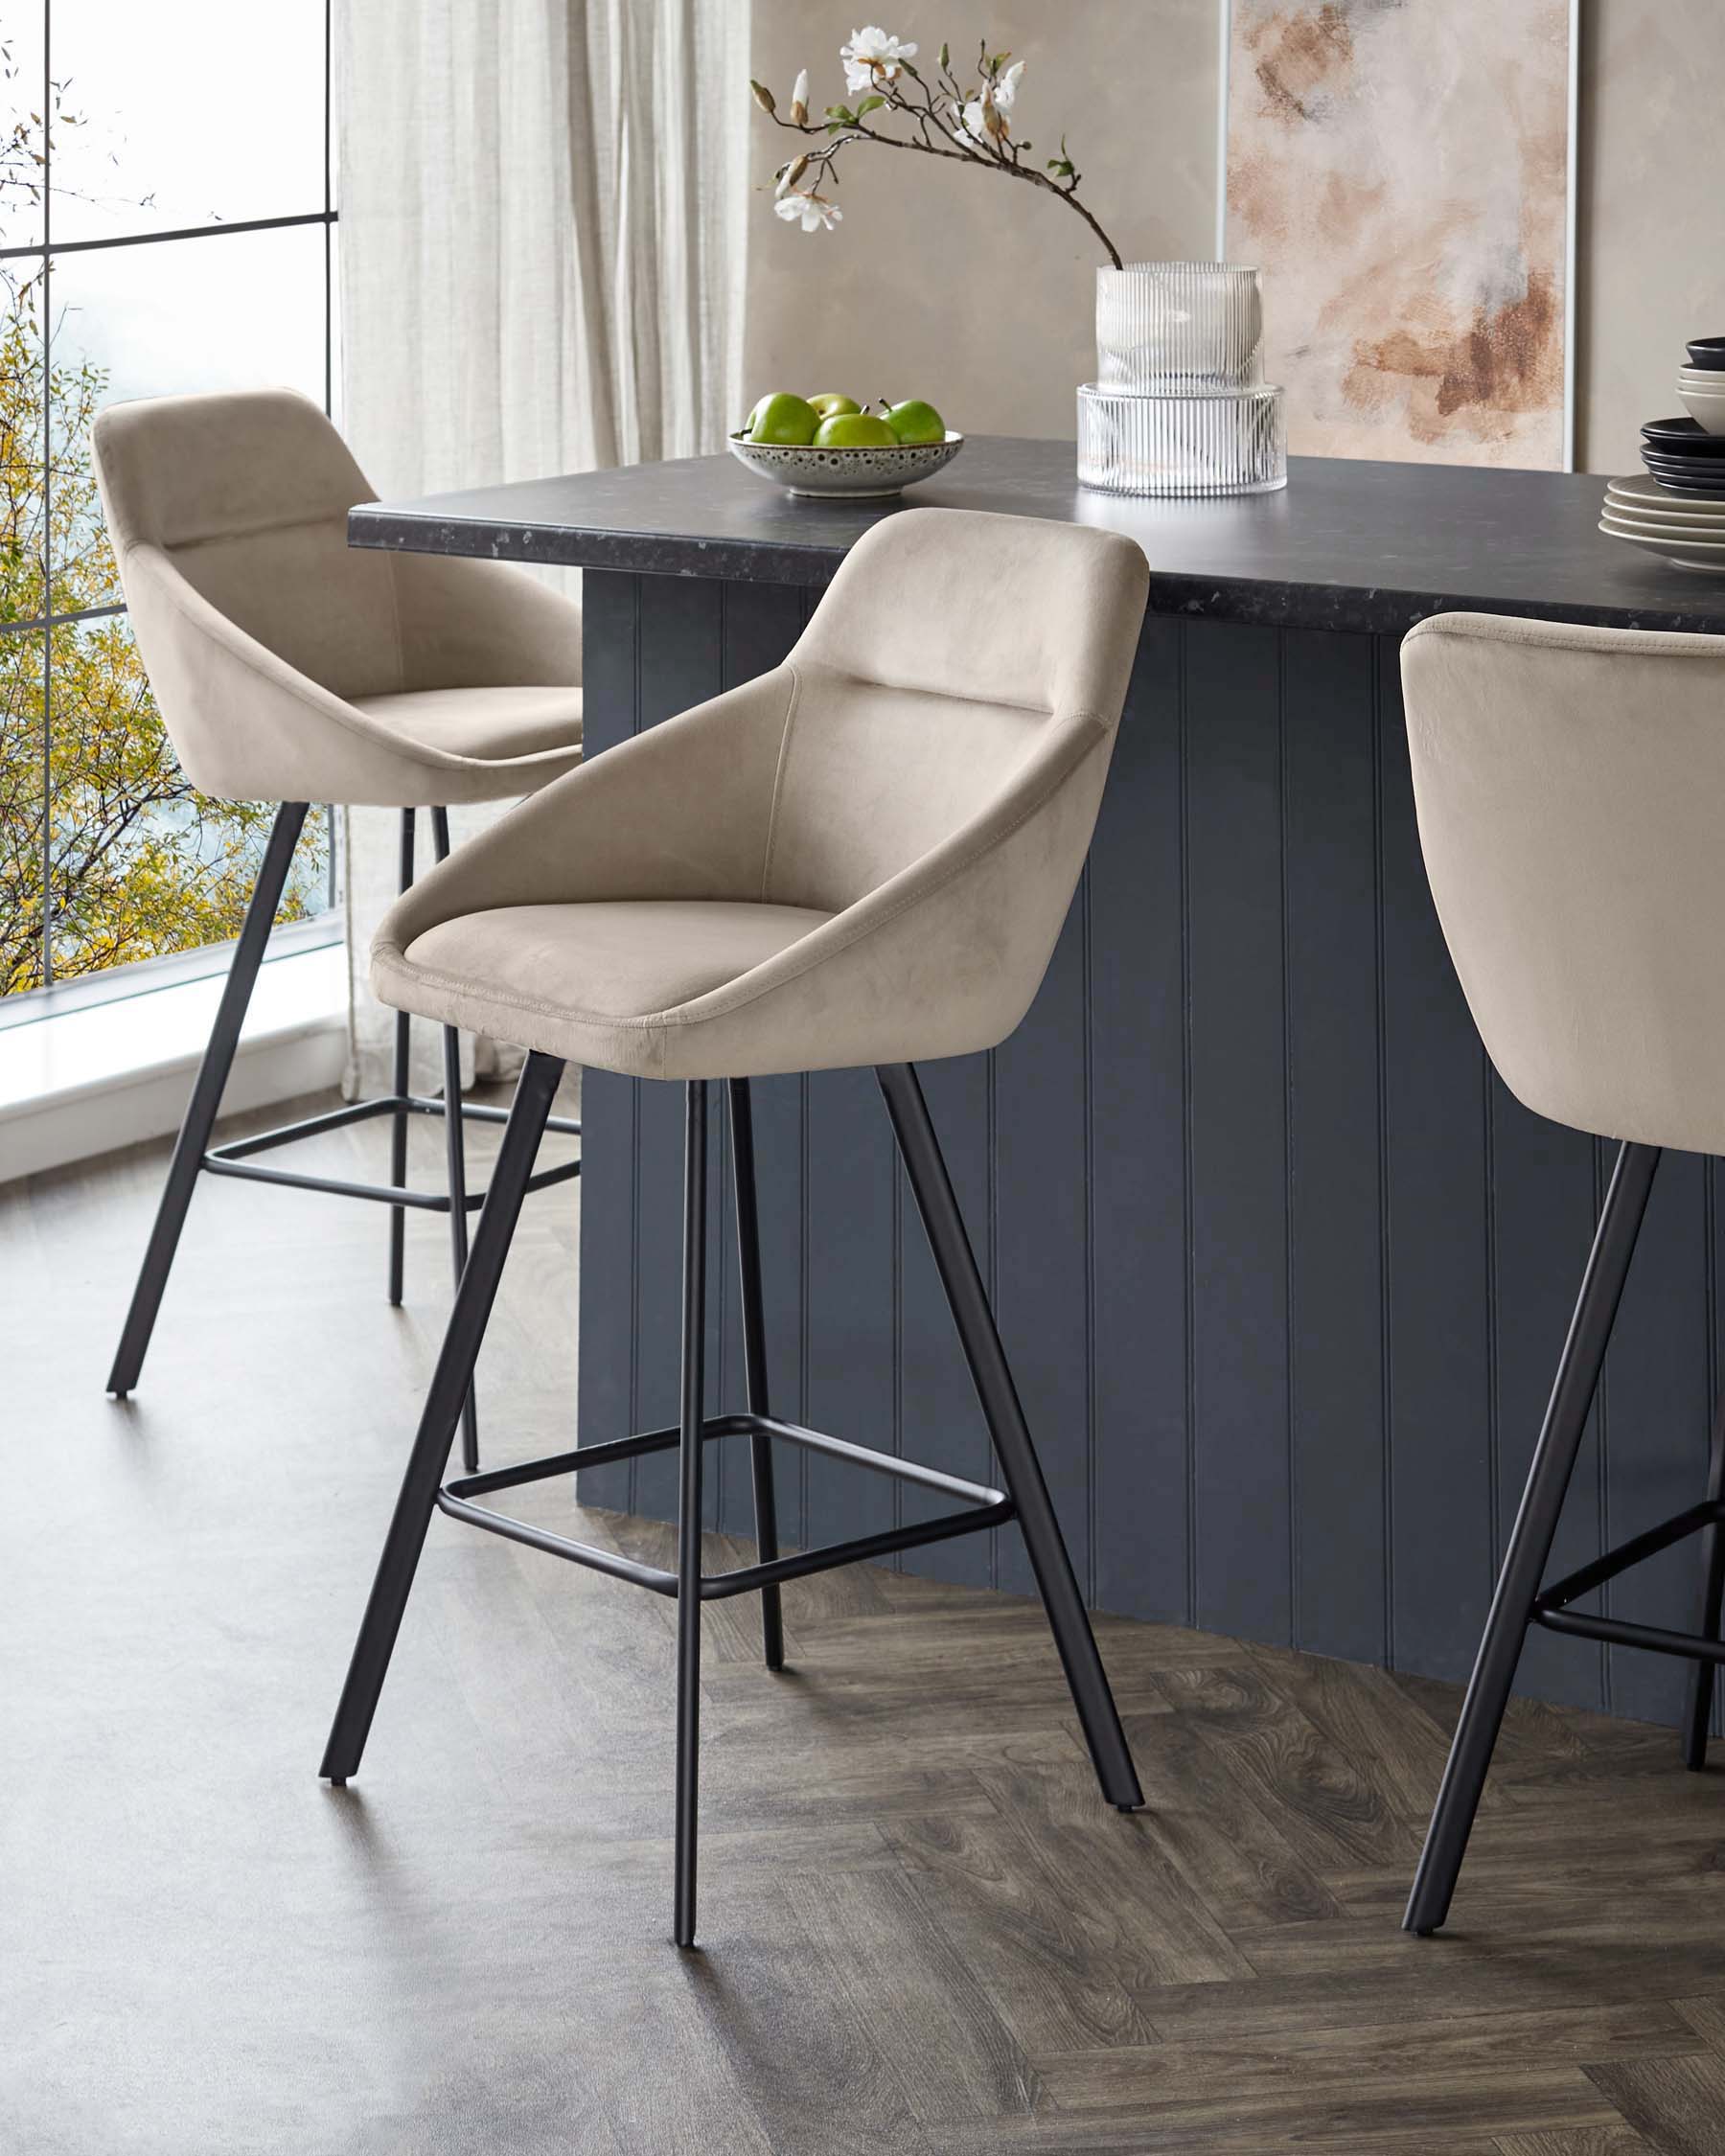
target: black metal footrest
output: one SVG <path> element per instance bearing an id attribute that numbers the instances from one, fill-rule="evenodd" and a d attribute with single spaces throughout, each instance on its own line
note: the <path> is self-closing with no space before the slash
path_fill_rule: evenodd
<path id="1" fill-rule="evenodd" d="M 373 1118 L 401 1112 L 442 1117 L 446 1112 L 443 1100 L 388 1093 L 211 1149 L 202 1156 L 201 1168 L 212 1174 L 448 1214 L 451 1207 L 448 1194 L 309 1175 L 256 1165 L 251 1157 L 297 1140 Z M 580 1176 L 580 1158 L 531 1175 L 524 1188 L 531 1193 Z M 459 1109 L 463 1121 L 507 1122 L 507 1109 L 463 1101 Z M 545 1128 L 559 1133 L 580 1135 L 582 1124 L 573 1118 L 549 1117 Z M 471 1213 L 482 1207 L 487 1192 L 483 1189 L 466 1195 L 464 1209 Z"/>
<path id="2" fill-rule="evenodd" d="M 1546 1590 L 1535 1598 L 1531 1621 L 1555 1632 L 1725 1665 L 1725 1641 L 1576 1611 L 1567 1606 L 1614 1577 L 1710 1525 L 1725 1524 L 1725 1502 L 1708 1501 L 1691 1507 L 1622 1544 Z"/>
<path id="3" fill-rule="evenodd" d="M 765 1415 L 735 1413 L 708 1419 L 702 1425 L 702 1441 L 763 1434 L 882 1475 L 964 1501 L 965 1511 L 702 1577 L 700 1588 L 702 1600 L 720 1599 L 810 1574 L 991 1527 L 1015 1517 L 1016 1507 L 1006 1495 L 927 1467 Z M 477 1496 L 677 1447 L 681 1434 L 671 1426 L 449 1481 L 438 1492 L 438 1507 L 448 1516 L 528 1546 L 675 1598 L 678 1591 L 677 1573 L 565 1538 L 471 1502 Z"/>

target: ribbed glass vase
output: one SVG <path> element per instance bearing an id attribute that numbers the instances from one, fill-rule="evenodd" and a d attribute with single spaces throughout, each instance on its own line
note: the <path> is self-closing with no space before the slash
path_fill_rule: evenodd
<path id="1" fill-rule="evenodd" d="M 1267 493 L 1287 485 L 1285 434 L 1280 391 L 1271 386 L 1209 394 L 1156 394 L 1087 384 L 1078 390 L 1077 474 L 1082 485 L 1130 494 L 1194 496 Z"/>
<path id="2" fill-rule="evenodd" d="M 1262 306 L 1259 274 L 1255 268 L 1205 263 L 1161 263 L 1097 270 L 1096 321 L 1099 386 L 1151 391 L 1248 389 L 1261 383 Z"/>

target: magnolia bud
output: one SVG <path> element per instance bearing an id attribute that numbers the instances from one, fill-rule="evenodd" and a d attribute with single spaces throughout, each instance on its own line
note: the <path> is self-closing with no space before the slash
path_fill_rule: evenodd
<path id="1" fill-rule="evenodd" d="M 800 154 L 783 170 L 776 192 L 780 196 L 791 191 L 807 171 L 810 160 L 806 154 Z"/>
<path id="2" fill-rule="evenodd" d="M 762 110 L 771 117 L 775 112 L 775 102 L 771 92 L 759 82 L 751 79 L 749 85 L 755 101 Z"/>
<path id="3" fill-rule="evenodd" d="M 799 72 L 794 82 L 790 109 L 792 122 L 799 126 L 805 124 L 808 118 L 809 76 L 805 68 Z"/>

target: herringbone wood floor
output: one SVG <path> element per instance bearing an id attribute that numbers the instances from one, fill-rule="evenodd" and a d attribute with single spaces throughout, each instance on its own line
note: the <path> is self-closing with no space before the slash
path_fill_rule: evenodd
<path id="1" fill-rule="evenodd" d="M 25 2156 L 356 2151 L 844 2156 L 1385 2148 L 1405 2156 L 1594 2156 L 1725 2150 L 1725 1788 L 1681 1771 L 1669 1734 L 1530 1708 L 1514 1714 L 1448 1936 L 1412 1942 L 1396 1923 L 1457 1700 L 1451 1689 L 1205 1635 L 1107 1622 L 1101 1632 L 1150 1802 L 1127 1819 L 1099 1802 L 1037 1610 L 873 1570 L 787 1591 L 793 1670 L 775 1680 L 757 1667 L 749 1604 L 708 1606 L 702 1954 L 668 1946 L 673 1610 L 655 1598 L 438 1521 L 360 1780 L 334 1794 L 314 1769 L 448 1294 L 438 1223 L 412 1223 L 408 1308 L 382 1304 L 382 1216 L 328 1201 L 210 1182 L 201 1190 L 144 1384 L 128 1408 L 103 1399 L 102 1378 L 164 1158 L 156 1147 L 0 1193 L 7 1502 L 1 1511 L 4 1894 L 0 1901 L 0 2148 Z M 567 1190 L 530 1204 L 481 1371 L 489 1459 L 570 1441 L 573 1209 Z M 664 1530 L 589 1515 L 586 1531 L 662 1552 Z M 520 1506 L 566 1525 L 567 1491 L 542 1484 Z M 376 1129 L 326 1144 L 350 1170 L 381 1142 Z M 415 1133 L 430 1181 L 438 1134 Z"/>

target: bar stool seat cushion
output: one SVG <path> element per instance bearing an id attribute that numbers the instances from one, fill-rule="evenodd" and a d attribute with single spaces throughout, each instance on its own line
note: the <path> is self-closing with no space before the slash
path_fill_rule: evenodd
<path id="1" fill-rule="evenodd" d="M 538 793 L 416 883 L 384 919 L 373 947 L 373 982 L 382 1001 L 585 1066 L 643 1077 L 716 1079 L 925 1060 L 993 1047 L 1019 1024 L 1048 965 L 1088 848 L 1135 654 L 1149 580 L 1140 549 L 1099 528 L 929 508 L 894 514 L 854 545 L 785 664 L 622 743 Z"/>
<path id="2" fill-rule="evenodd" d="M 469 997 L 482 980 L 486 1000 L 518 1016 L 511 1038 L 524 1016 L 603 1038 L 619 1028 L 656 1031 L 692 1022 L 685 1008 L 743 978 L 831 918 L 816 909 L 736 902 L 637 901 L 496 908 L 446 921 L 416 939 L 405 959 L 425 981 L 440 979 Z"/>
<path id="3" fill-rule="evenodd" d="M 529 785 L 572 767 L 571 749 L 578 749 L 582 741 L 583 691 L 577 687 L 554 684 L 422 690 L 353 699 L 354 710 L 394 731 L 410 750 L 431 749 L 472 761 L 497 765 L 524 759 L 553 759 L 555 768 L 523 782 Z"/>

